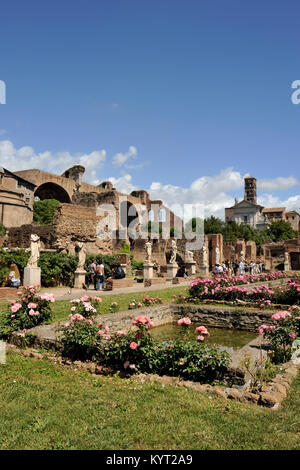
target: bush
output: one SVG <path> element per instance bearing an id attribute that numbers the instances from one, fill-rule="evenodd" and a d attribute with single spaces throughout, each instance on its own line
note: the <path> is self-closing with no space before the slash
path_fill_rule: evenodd
<path id="1" fill-rule="evenodd" d="M 127 332 L 123 330 L 111 333 L 108 327 L 103 328 L 102 322 L 97 325 L 92 319 L 87 319 L 80 315 L 71 315 L 70 320 L 62 329 L 62 339 L 64 354 L 74 359 L 97 359 L 108 365 L 125 371 L 129 373 L 155 373 L 161 375 L 166 374 L 206 383 L 221 379 L 226 367 L 229 363 L 229 354 L 216 347 L 206 348 L 203 342 L 205 336 L 210 336 L 205 327 L 197 327 L 196 332 L 202 334 L 198 338 L 198 342 L 187 341 L 185 337 L 186 329 L 184 329 L 181 338 L 169 344 L 156 342 L 148 331 L 154 325 L 148 316 L 139 316 L 132 323 L 137 326 L 137 331 L 131 331 Z M 181 319 L 190 323 L 180 323 L 184 328 L 191 323 L 189 319 Z"/>
<path id="2" fill-rule="evenodd" d="M 83 360 L 96 359 L 99 354 L 99 335 L 96 334 L 99 329 L 96 323 L 94 323 L 92 319 L 88 319 L 78 314 L 70 315 L 70 320 L 61 329 L 62 333 L 63 355 L 67 356 L 74 360 L 77 359 Z"/>
<path id="3" fill-rule="evenodd" d="M 52 317 L 51 302 L 54 302 L 54 296 L 51 294 L 39 294 L 33 286 L 22 288 L 19 292 L 19 300 L 11 303 L 6 313 L 2 315 L 0 327 L 0 338 L 7 338 L 14 332 L 21 330 L 26 330 L 34 327 L 42 323 L 49 321 Z"/>
<path id="4" fill-rule="evenodd" d="M 30 256 L 30 253 L 22 249 L 9 252 L 6 251 L 2 249 L 0 249 L 0 266 L 5 270 L 6 267 L 9 271 L 9 267 L 12 263 L 16 264 L 19 270 L 20 274 L 22 278 L 24 273 L 24 268 L 26 267 L 28 260 Z"/>
<path id="5" fill-rule="evenodd" d="M 300 339 L 300 307 L 294 306 L 288 311 L 279 311 L 272 315 L 273 325 L 261 325 L 258 330 L 259 334 L 270 340 L 270 355 L 272 363 L 278 364 L 286 362 L 290 360 L 292 355 L 293 350 L 292 347 L 294 342 Z"/>
<path id="6" fill-rule="evenodd" d="M 40 258 L 38 264 L 41 269 L 41 282 L 43 286 L 48 287 L 52 287 L 61 285 L 70 286 L 74 285 L 74 273 L 76 269 L 78 262 L 78 256 L 74 255 L 70 255 L 65 253 L 59 252 L 44 252 L 40 254 Z"/>
<path id="7" fill-rule="evenodd" d="M 0 225 L 0 235 L 5 236 L 7 231 L 6 228 L 6 227 L 1 224 Z"/>
<path id="8" fill-rule="evenodd" d="M 58 200 L 54 199 L 44 199 L 46 200 L 42 200 L 36 201 L 34 202 L 33 211 L 33 220 L 40 223 L 40 225 L 48 225 L 52 224 L 53 220 L 54 210 L 60 203 Z"/>

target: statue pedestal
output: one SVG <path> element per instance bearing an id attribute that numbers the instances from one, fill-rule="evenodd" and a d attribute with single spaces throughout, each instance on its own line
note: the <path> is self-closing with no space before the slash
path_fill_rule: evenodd
<path id="1" fill-rule="evenodd" d="M 289 263 L 287 262 L 285 262 L 284 265 L 284 271 L 290 271 Z"/>
<path id="2" fill-rule="evenodd" d="M 196 272 L 196 262 L 194 261 L 190 262 L 186 262 L 186 268 L 189 276 L 194 275 Z"/>
<path id="3" fill-rule="evenodd" d="M 39 267 L 34 268 L 32 267 L 26 266 L 24 270 L 24 274 L 23 285 L 26 286 L 32 285 L 33 286 L 40 286 L 41 284 L 41 268 Z"/>
<path id="4" fill-rule="evenodd" d="M 85 270 L 76 270 L 74 274 L 75 274 L 74 287 L 75 288 L 82 289 L 83 284 L 85 284 L 85 282 L 86 274 L 87 274 Z"/>
<path id="5" fill-rule="evenodd" d="M 147 262 L 147 263 L 144 262 L 143 270 L 144 276 L 144 280 L 148 279 L 152 279 L 153 277 L 153 268 L 154 264 L 152 263 Z"/>
<path id="6" fill-rule="evenodd" d="M 209 266 L 207 265 L 203 265 L 200 267 L 200 271 L 201 275 L 207 276 L 209 273 Z"/>
<path id="7" fill-rule="evenodd" d="M 172 280 L 176 275 L 178 269 L 178 265 L 177 263 L 173 263 L 171 264 L 167 264 L 167 280 Z"/>

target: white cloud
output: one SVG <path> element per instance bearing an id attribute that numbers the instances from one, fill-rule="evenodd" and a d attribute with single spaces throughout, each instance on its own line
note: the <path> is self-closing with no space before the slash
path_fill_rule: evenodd
<path id="1" fill-rule="evenodd" d="M 84 175 L 84 180 L 92 184 L 99 184 L 100 181 L 97 176 L 98 170 L 102 168 L 106 159 L 106 150 L 97 150 L 87 154 L 77 153 L 73 155 L 68 152 L 59 152 L 55 153 L 48 151 L 40 153 L 36 153 L 33 147 L 29 146 L 24 146 L 18 149 L 16 149 L 11 141 L 7 140 L 2 140 L 0 143 L 0 165 L 11 171 L 15 171 L 35 168 L 50 172 L 50 173 L 61 174 L 66 170 L 71 167 L 78 164 L 83 166 L 87 169 Z"/>
<path id="2" fill-rule="evenodd" d="M 224 219 L 225 207 L 231 207 L 234 203 L 234 197 L 227 192 L 232 191 L 243 192 L 244 182 L 244 176 L 230 167 L 213 176 L 203 176 L 194 180 L 189 187 L 185 187 L 168 184 L 162 184 L 160 181 L 152 182 L 149 188 L 144 188 L 150 193 L 150 198 L 154 200 L 158 199 L 163 201 L 165 205 L 175 212 L 178 215 L 188 220 L 192 217 L 192 207 L 187 205 L 192 205 L 197 214 L 201 214 L 204 209 L 204 217 L 212 215 Z M 282 201 L 277 195 L 263 193 L 258 198 L 258 203 L 266 207 L 287 207 L 288 210 L 300 210 L 300 195 L 294 196 Z M 132 176 L 129 174 L 125 174 L 118 178 L 111 177 L 109 179 L 119 191 L 128 194 L 132 191 L 138 189 L 143 189 L 132 183 Z M 279 178 L 281 183 L 280 188 L 282 189 L 293 183 L 292 177 L 287 178 Z M 278 177 L 273 180 L 267 180 L 270 184 L 274 182 L 278 182 Z M 185 212 L 183 215 L 183 208 L 185 204 Z"/>
<path id="3" fill-rule="evenodd" d="M 299 182 L 295 177 L 291 176 L 287 177 L 279 177 L 272 179 L 264 179 L 258 180 L 257 185 L 258 189 L 262 191 L 274 191 L 286 190 L 291 188 L 300 184 L 300 180 Z"/>
<path id="4" fill-rule="evenodd" d="M 143 188 L 133 183 L 131 175 L 127 172 L 118 177 L 113 176 L 106 179 L 112 182 L 118 191 L 129 195 L 133 190 L 146 189 L 153 200 L 159 199 L 177 214 L 182 216 L 181 209 L 185 203 L 193 206 L 200 214 L 203 207 L 205 216 L 213 215 L 224 219 L 224 208 L 234 205 L 233 193 L 243 194 L 244 175 L 230 167 L 212 176 L 202 176 L 194 180 L 188 188 L 171 184 L 164 184 L 158 181 L 152 182 L 148 188 Z M 106 150 L 97 150 L 84 154 L 80 153 L 72 154 L 68 152 L 58 152 L 54 153 L 50 151 L 36 153 L 33 147 L 26 146 L 16 149 L 10 140 L 0 140 L 0 165 L 12 171 L 36 168 L 56 174 L 61 174 L 67 169 L 78 163 L 86 168 L 84 181 L 97 185 L 101 182 L 98 175 L 106 160 Z M 258 197 L 258 203 L 266 207 L 285 207 L 289 210 L 300 210 L 300 195 L 294 195 L 283 201 L 275 192 L 300 185 L 295 177 L 291 176 L 286 178 L 282 177 L 271 179 L 263 179 L 258 181 L 258 187 L 263 191 Z M 137 157 L 137 149 L 132 145 L 126 154 L 119 153 L 114 156 L 115 166 L 122 166 L 128 159 Z M 190 214 L 185 216 L 190 218 Z"/>
<path id="5" fill-rule="evenodd" d="M 112 177 L 108 178 L 108 181 L 112 182 L 114 187 L 120 192 L 122 193 L 129 194 L 134 190 L 138 190 L 140 188 L 137 186 L 132 184 L 132 176 L 129 174 L 124 174 L 118 178 Z"/>
<path id="6" fill-rule="evenodd" d="M 125 153 L 117 153 L 117 154 L 113 156 L 112 162 L 115 167 L 119 167 L 123 165 L 128 159 L 133 158 L 133 159 L 137 158 L 137 150 L 135 146 L 130 146 L 127 152 Z"/>

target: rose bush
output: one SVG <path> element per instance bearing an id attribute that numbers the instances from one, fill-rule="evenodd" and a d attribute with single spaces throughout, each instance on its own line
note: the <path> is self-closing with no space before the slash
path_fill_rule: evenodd
<path id="1" fill-rule="evenodd" d="M 99 308 L 102 301 L 103 300 L 99 297 L 93 296 L 84 295 L 86 296 L 69 301 L 74 305 L 70 308 L 74 315 L 76 313 L 80 314 L 86 318 L 89 318 L 99 313 Z"/>
<path id="2" fill-rule="evenodd" d="M 259 334 L 270 341 L 270 348 L 269 353 L 272 361 L 276 364 L 287 362 L 291 359 L 293 342 L 300 339 L 300 309 L 296 306 L 292 306 L 289 311 L 279 311 L 273 314 L 272 317 L 273 325 L 268 325 L 262 324 L 258 330 Z"/>
<path id="3" fill-rule="evenodd" d="M 211 382 L 220 378 L 230 360 L 228 354 L 216 347 L 206 347 L 202 341 L 210 335 L 205 327 L 199 327 L 195 330 L 199 342 L 187 341 L 185 336 L 186 330 L 191 324 L 191 320 L 186 317 L 178 321 L 183 327 L 183 333 L 180 338 L 168 344 L 155 341 L 149 331 L 154 325 L 149 317 L 140 315 L 132 323 L 137 329 L 133 331 L 120 330 L 112 333 L 109 328 L 97 323 L 92 318 L 88 319 L 79 314 L 71 315 L 69 320 L 62 329 L 62 342 L 64 350 L 64 354 L 73 359 L 95 359 L 116 369 L 120 369 L 128 373 L 155 373 L 160 375 L 169 374 L 192 380 Z"/>
<path id="4" fill-rule="evenodd" d="M 45 322 L 49 322 L 52 317 L 51 303 L 55 301 L 53 294 L 43 293 L 45 294 L 40 294 L 37 290 L 39 286 L 27 286 L 20 289 L 18 292 L 19 300 L 11 302 L 7 312 L 1 316 L 0 331 L 0 337 L 7 338 L 14 332 L 21 330 L 27 330 Z"/>
<path id="5" fill-rule="evenodd" d="M 251 283 L 254 276 L 236 276 L 231 278 L 199 279 L 193 280 L 189 291 L 190 295 L 189 301 L 197 301 L 207 299 L 211 299 L 227 301 L 232 301 L 241 300 L 253 303 L 257 303 L 261 308 L 269 306 L 271 303 L 276 304 L 282 304 L 287 305 L 300 304 L 300 282 L 297 280 L 288 280 L 285 285 L 271 287 L 264 284 L 258 285 L 251 288 L 241 287 L 237 285 L 224 285 L 233 282 L 240 282 L 241 277 L 245 281 L 247 277 Z"/>

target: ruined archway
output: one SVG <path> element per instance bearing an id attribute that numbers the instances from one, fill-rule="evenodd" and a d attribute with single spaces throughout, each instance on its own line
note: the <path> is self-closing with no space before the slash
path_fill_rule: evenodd
<path id="1" fill-rule="evenodd" d="M 40 200 L 51 199 L 55 199 L 62 203 L 71 203 L 70 197 L 69 196 L 66 190 L 62 187 L 54 183 L 50 182 L 41 185 L 36 189 L 35 193 L 35 197 L 39 198 Z"/>
<path id="2" fill-rule="evenodd" d="M 134 204 L 133 204 L 128 201 L 122 201 L 120 204 L 119 220 L 120 224 L 120 233 L 122 232 L 126 233 L 131 246 L 132 245 L 135 231 L 134 226 L 139 224 L 137 219 L 139 218 L 138 212 Z M 132 222 L 138 222 L 135 224 Z"/>

